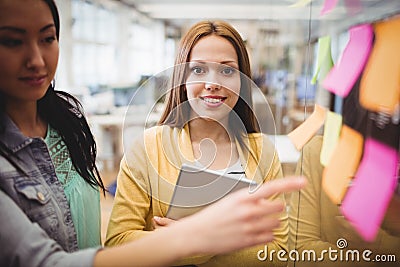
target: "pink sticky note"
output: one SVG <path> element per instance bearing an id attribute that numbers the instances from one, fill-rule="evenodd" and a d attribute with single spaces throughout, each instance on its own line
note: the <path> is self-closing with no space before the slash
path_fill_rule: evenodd
<path id="1" fill-rule="evenodd" d="M 361 12 L 362 10 L 362 5 L 360 0 L 344 0 L 347 11 L 348 14 L 353 15 L 354 15 Z"/>
<path id="2" fill-rule="evenodd" d="M 339 62 L 334 66 L 323 81 L 323 87 L 335 94 L 345 98 L 348 95 L 355 83 L 364 68 L 370 54 L 372 47 L 374 34 L 372 25 L 368 24 L 351 27 L 350 30 L 350 39 L 340 58 Z"/>
<path id="3" fill-rule="evenodd" d="M 378 231 L 395 188 L 397 181 L 396 175 L 398 158 L 397 150 L 383 144 L 373 139 L 368 138 L 365 143 L 364 154 L 363 158 L 355 177 L 352 185 L 348 190 L 341 207 L 341 211 L 345 217 L 355 228 L 366 241 L 373 241 Z"/>
<path id="4" fill-rule="evenodd" d="M 334 9 L 338 1 L 339 0 L 325 0 L 324 5 L 320 13 L 321 16 L 324 15 Z"/>

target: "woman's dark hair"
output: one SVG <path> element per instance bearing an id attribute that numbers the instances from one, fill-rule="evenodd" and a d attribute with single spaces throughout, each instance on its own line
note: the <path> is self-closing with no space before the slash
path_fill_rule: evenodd
<path id="1" fill-rule="evenodd" d="M 50 85 L 44 97 L 38 101 L 38 114 L 47 121 L 52 127 L 58 131 L 68 148 L 71 158 L 73 164 L 78 173 L 82 176 L 84 180 L 93 186 L 99 186 L 105 193 L 105 188 L 101 178 L 97 167 L 95 163 L 97 151 L 96 150 L 96 144 L 93 136 L 83 112 L 80 102 L 73 96 L 65 92 L 54 90 L 54 86 Z M 55 23 L 57 39 L 59 40 L 60 22 L 58 10 L 54 0 L 44 0 L 48 5 L 51 11 Z"/>
<path id="2" fill-rule="evenodd" d="M 56 5 L 54 1 L 55 0 L 44 0 L 49 7 L 52 14 L 52 15 L 54 22 L 56 30 L 57 41 L 58 39 L 59 41 L 60 25 L 60 20 L 58 10 Z"/>
<path id="3" fill-rule="evenodd" d="M 74 96 L 62 91 L 55 91 L 51 85 L 43 98 L 38 101 L 38 114 L 51 125 L 61 136 L 68 148 L 71 158 L 73 164 L 78 173 L 91 185 L 100 187 L 104 192 L 105 188 L 95 163 L 96 157 L 96 145 L 95 141 L 83 112 L 80 102 Z"/>
<path id="4" fill-rule="evenodd" d="M 85 181 L 94 187 L 99 186 L 104 192 L 106 191 L 95 162 L 96 158 L 96 144 L 93 136 L 83 112 L 80 102 L 73 96 L 65 92 L 55 90 L 52 83 L 48 89 L 44 97 L 39 100 L 37 106 L 39 115 L 51 125 L 61 136 L 69 151 L 72 162 L 75 168 Z M 50 9 L 55 23 L 57 39 L 59 38 L 60 23 L 59 18 L 59 14 L 54 0 L 44 0 Z M 8 159 L 14 166 L 18 167 L 15 160 L 12 159 L 10 154 L 6 147 L 2 145 L 0 148 L 0 153 Z M 4 112 L 4 102 L 0 100 L 0 112 Z M 0 125 L 2 131 L 3 125 Z"/>

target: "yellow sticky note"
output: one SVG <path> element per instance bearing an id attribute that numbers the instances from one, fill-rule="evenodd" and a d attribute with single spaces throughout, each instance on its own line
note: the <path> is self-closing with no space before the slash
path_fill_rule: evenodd
<path id="1" fill-rule="evenodd" d="M 361 159 L 363 148 L 363 137 L 360 133 L 345 125 L 342 125 L 341 132 L 338 144 L 335 148 L 328 165 L 324 168 L 322 182 L 322 186 L 329 198 L 336 204 L 340 204 L 346 192 L 350 182 L 354 176 L 356 172 Z"/>
<path id="2" fill-rule="evenodd" d="M 323 80 L 327 75 L 333 66 L 333 62 L 331 52 L 331 40 L 330 36 L 323 36 L 325 37 L 320 37 L 318 40 L 318 47 L 317 64 L 316 71 L 311 81 L 312 84 L 315 84 L 317 80 Z"/>
<path id="3" fill-rule="evenodd" d="M 326 109 L 316 104 L 313 112 L 308 119 L 303 122 L 303 123 L 290 133 L 288 135 L 289 138 L 298 150 L 299 150 L 312 138 L 324 123 L 326 114 Z"/>
<path id="4" fill-rule="evenodd" d="M 380 22 L 374 25 L 375 39 L 375 43 L 364 71 L 360 85 L 360 103 L 367 109 L 379 112 L 382 111 L 387 113 L 394 114 L 396 107 L 399 104 L 400 98 L 400 17 Z"/>
<path id="5" fill-rule="evenodd" d="M 323 166 L 327 166 L 328 163 L 338 142 L 341 128 L 342 126 L 342 116 L 339 114 L 334 112 L 328 111 L 325 122 L 324 129 L 324 135 L 323 142 L 321 150 L 320 159 L 320 161 Z"/>

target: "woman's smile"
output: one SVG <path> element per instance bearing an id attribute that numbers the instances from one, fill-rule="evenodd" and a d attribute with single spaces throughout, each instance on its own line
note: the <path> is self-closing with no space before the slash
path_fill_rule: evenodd
<path id="1" fill-rule="evenodd" d="M 202 96 L 198 97 L 208 106 L 211 107 L 217 107 L 223 104 L 223 103 L 227 98 L 227 97 L 215 95 L 208 95 L 206 96 Z"/>
<path id="2" fill-rule="evenodd" d="M 41 86 L 46 82 L 47 75 L 37 75 L 33 76 L 27 76 L 19 78 L 19 80 L 29 85 L 30 86 L 34 87 Z"/>

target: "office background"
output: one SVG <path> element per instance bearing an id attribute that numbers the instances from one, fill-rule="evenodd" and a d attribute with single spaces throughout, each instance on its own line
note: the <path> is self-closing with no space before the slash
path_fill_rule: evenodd
<path id="1" fill-rule="evenodd" d="M 200 1 L 182 0 L 56 0 L 61 15 L 60 58 L 56 79 L 56 87 L 76 95 L 82 102 L 98 144 L 98 163 L 107 185 L 114 180 L 123 151 L 124 139 L 132 139 L 145 128 L 155 124 L 162 108 L 160 97 L 152 86 L 140 87 L 147 81 L 173 66 L 175 53 L 180 37 L 194 22 L 205 19 L 223 19 L 235 26 L 246 42 L 250 57 L 254 81 L 263 95 L 254 95 L 255 104 L 260 98 L 266 99 L 273 117 L 274 127 L 266 131 L 273 136 L 286 174 L 292 174 L 299 153 L 285 136 L 303 122 L 313 111 L 315 103 L 332 110 L 341 102 L 318 83 L 312 84 L 311 80 L 316 70 L 318 55 L 318 38 L 329 35 L 332 60 L 336 63 L 349 38 L 348 28 L 361 23 L 378 21 L 400 13 L 400 0 L 339 0 L 335 8 L 326 14 L 321 16 L 324 0 L 207 0 Z M 103 228 L 105 229 L 112 198 L 108 197 L 103 204 Z"/>

